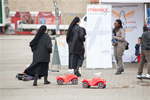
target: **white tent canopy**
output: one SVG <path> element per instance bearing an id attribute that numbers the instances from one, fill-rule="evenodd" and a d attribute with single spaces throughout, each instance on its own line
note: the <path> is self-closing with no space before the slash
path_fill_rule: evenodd
<path id="1" fill-rule="evenodd" d="M 111 3 L 109 2 L 114 3 L 150 3 L 150 0 L 99 0 L 99 2 L 106 3 Z"/>

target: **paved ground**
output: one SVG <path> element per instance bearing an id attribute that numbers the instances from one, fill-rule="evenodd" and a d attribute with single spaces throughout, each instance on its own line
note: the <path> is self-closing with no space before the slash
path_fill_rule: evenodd
<path id="1" fill-rule="evenodd" d="M 116 70 L 115 68 L 109 69 L 105 69 L 87 70 L 85 66 L 85 64 L 86 60 L 83 65 L 82 72 L 82 76 L 79 80 L 79 84 L 77 85 L 73 85 L 67 84 L 62 86 L 58 86 L 56 83 L 56 77 L 57 75 L 61 75 L 61 72 L 53 72 L 51 75 L 49 72 L 49 78 L 47 78 L 51 81 L 51 85 L 43 85 L 43 77 L 42 79 L 38 81 L 38 85 L 37 87 L 33 87 L 32 85 L 33 81 L 28 81 L 26 82 L 17 80 L 15 77 L 16 74 L 23 71 L 23 70 L 27 67 L 25 66 L 30 64 L 32 60 L 32 54 L 28 45 L 29 45 L 29 40 L 30 42 L 33 37 L 34 36 L 13 36 L 9 35 L 11 36 L 0 36 L 0 100 L 150 100 L 150 80 L 148 80 L 140 81 L 136 79 L 137 67 L 138 63 L 125 63 L 125 71 L 122 75 L 116 76 L 113 74 L 117 71 Z M 99 89 L 96 87 L 92 87 L 88 89 L 84 89 L 81 87 L 83 83 L 81 83 L 84 78 L 92 79 L 92 78 L 96 72 L 102 72 L 101 78 L 103 78 L 107 81 L 107 85 L 106 89 Z M 65 72 L 66 74 L 67 67 L 64 67 Z M 146 75 L 146 68 L 144 68 L 144 72 Z M 53 66 L 53 69 L 56 69 L 56 66 Z"/>

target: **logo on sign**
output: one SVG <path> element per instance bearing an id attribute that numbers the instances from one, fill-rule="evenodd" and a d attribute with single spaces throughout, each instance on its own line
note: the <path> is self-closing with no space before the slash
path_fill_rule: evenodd
<path id="1" fill-rule="evenodd" d="M 94 8 L 88 8 L 88 11 L 91 12 L 107 12 L 108 8 L 98 8 L 92 7 Z"/>
<path id="2" fill-rule="evenodd" d="M 122 22 L 123 27 L 126 31 L 127 32 L 132 32 L 133 30 L 133 29 L 137 28 L 136 21 L 133 20 L 129 21 L 135 14 L 135 10 L 129 11 L 131 12 L 126 13 L 124 12 L 126 11 L 122 10 L 118 13 L 112 10 L 112 16 L 121 20 Z"/>
<path id="3" fill-rule="evenodd" d="M 91 13 L 104 13 L 106 16 L 107 12 L 111 12 L 107 10 L 109 9 L 107 8 L 102 8 L 104 7 L 100 8 L 96 8 L 95 7 L 91 8 L 88 8 L 88 12 Z"/>

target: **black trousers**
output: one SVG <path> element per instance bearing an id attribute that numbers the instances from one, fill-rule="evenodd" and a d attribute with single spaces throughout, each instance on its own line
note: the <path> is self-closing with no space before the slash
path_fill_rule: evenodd
<path id="1" fill-rule="evenodd" d="M 84 59 L 84 54 L 76 54 L 70 53 L 69 56 L 69 69 L 75 69 L 77 66 L 82 67 L 82 66 Z"/>

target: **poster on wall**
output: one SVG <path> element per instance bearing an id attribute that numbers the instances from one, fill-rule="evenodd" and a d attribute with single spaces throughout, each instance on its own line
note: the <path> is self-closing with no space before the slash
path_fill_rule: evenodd
<path id="1" fill-rule="evenodd" d="M 112 36 L 111 25 L 111 5 L 88 5 L 87 8 L 87 65 L 86 63 L 87 68 L 112 68 L 111 48 L 112 44 L 111 43 Z"/>
<path id="2" fill-rule="evenodd" d="M 138 38 L 142 35 L 143 31 L 144 22 L 143 18 L 144 20 L 144 4 L 134 4 L 136 3 L 132 4 L 133 3 L 129 4 L 124 3 L 122 4 L 111 4 L 112 6 L 112 21 L 111 25 L 113 30 L 114 26 L 114 23 L 116 19 L 118 19 L 122 20 L 123 26 L 124 30 L 125 28 L 126 34 L 126 39 L 129 44 L 129 50 L 127 50 L 124 52 L 123 61 L 126 62 L 132 62 L 135 58 L 135 45 L 138 41 Z"/>

